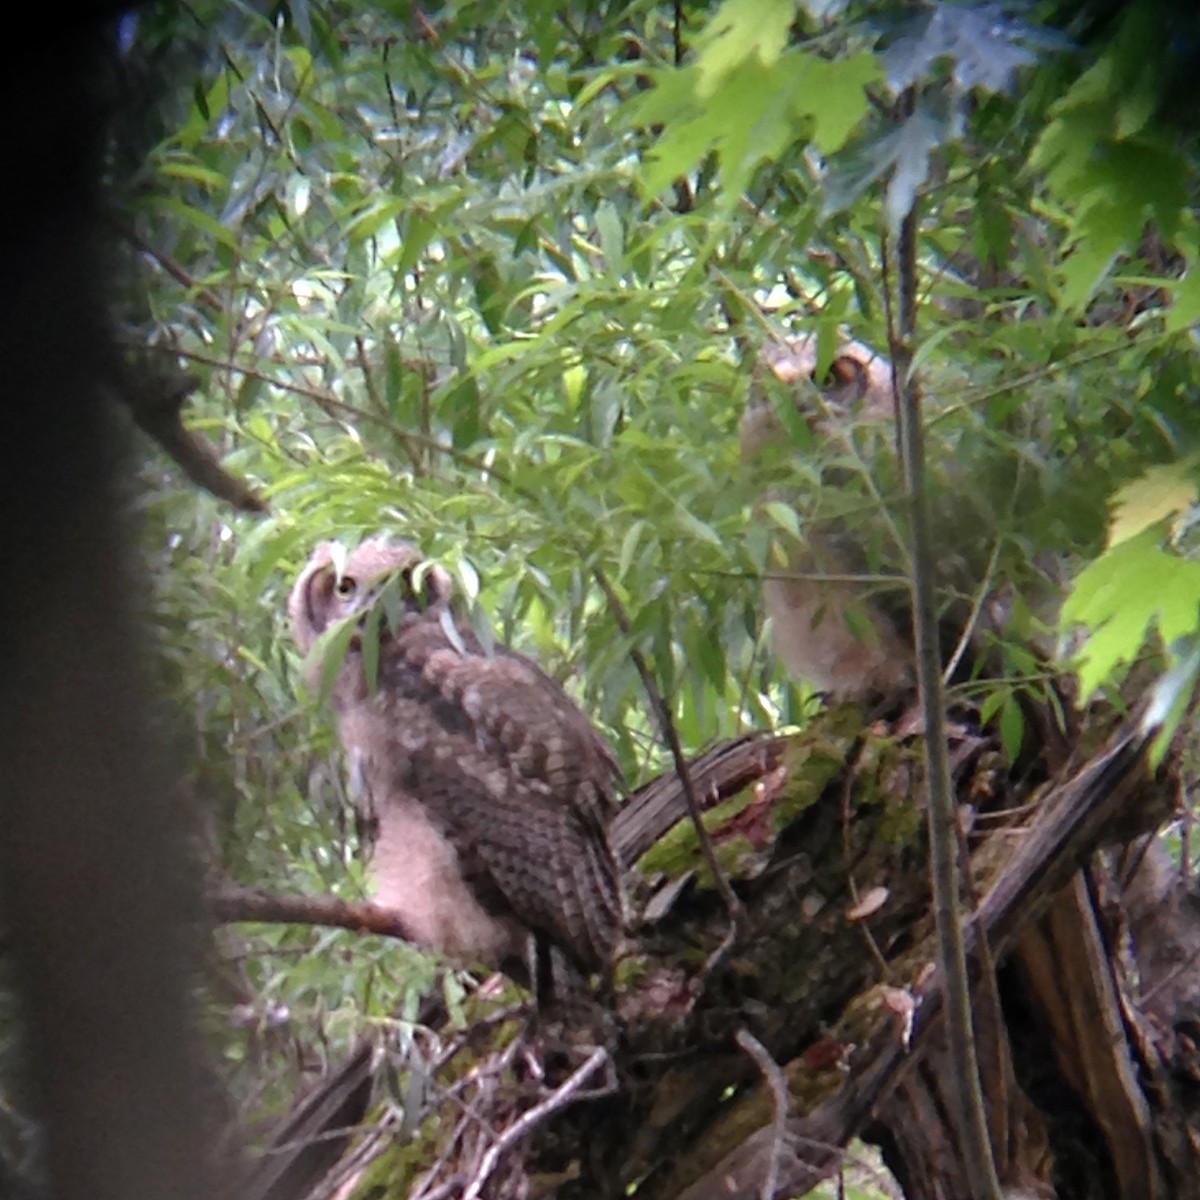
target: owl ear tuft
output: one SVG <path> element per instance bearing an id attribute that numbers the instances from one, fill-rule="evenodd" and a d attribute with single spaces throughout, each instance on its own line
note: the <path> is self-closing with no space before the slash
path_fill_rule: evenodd
<path id="1" fill-rule="evenodd" d="M 327 543 L 317 549 L 296 581 L 289 596 L 288 610 L 295 642 L 302 654 L 307 654 L 327 625 L 326 615 L 334 583 L 334 575 L 327 553 Z"/>
<path id="2" fill-rule="evenodd" d="M 448 605 L 453 593 L 453 581 L 448 572 L 438 564 L 434 563 L 430 567 L 425 576 L 423 590 L 425 600 L 427 607 L 443 606 Z"/>
<path id="3" fill-rule="evenodd" d="M 428 609 L 448 606 L 453 594 L 453 580 L 445 569 L 431 560 L 421 560 L 411 567 L 404 570 L 405 583 L 410 590 L 411 597 L 424 609 Z"/>

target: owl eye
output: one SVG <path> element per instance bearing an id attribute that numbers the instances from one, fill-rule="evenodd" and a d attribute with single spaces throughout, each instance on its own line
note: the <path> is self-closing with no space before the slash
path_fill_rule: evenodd
<path id="1" fill-rule="evenodd" d="M 824 379 L 819 384 L 827 399 L 838 406 L 847 406 L 857 403 L 864 395 L 868 382 L 865 367 L 851 356 L 839 355 L 831 362 Z M 817 382 L 814 371 L 813 380 Z"/>
<path id="2" fill-rule="evenodd" d="M 838 355 L 831 363 L 827 372 L 826 385 L 839 385 L 844 386 L 852 384 L 860 388 L 864 383 L 865 371 L 861 364 L 849 356 Z"/>
<path id="3" fill-rule="evenodd" d="M 347 576 L 343 576 L 336 581 L 334 590 L 338 597 L 346 599 L 354 595 L 357 588 L 357 582 L 353 577 Z"/>

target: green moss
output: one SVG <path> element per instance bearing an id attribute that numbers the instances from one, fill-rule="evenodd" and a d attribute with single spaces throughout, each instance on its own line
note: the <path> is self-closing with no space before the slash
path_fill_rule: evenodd
<path id="1" fill-rule="evenodd" d="M 855 706 L 841 706 L 823 712 L 803 733 L 795 736 L 784 753 L 785 779 L 776 794 L 766 794 L 756 783 L 702 814 L 704 825 L 712 836 L 720 866 L 731 879 L 751 878 L 765 865 L 777 835 L 820 798 L 831 781 L 843 770 L 862 728 L 862 712 Z M 643 856 L 638 866 L 643 875 L 676 878 L 689 871 L 697 870 L 699 887 L 712 886 L 691 820 L 680 821 Z"/>

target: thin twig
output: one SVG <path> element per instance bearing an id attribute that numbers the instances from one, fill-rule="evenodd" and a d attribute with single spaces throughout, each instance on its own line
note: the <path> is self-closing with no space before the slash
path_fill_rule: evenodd
<path id="1" fill-rule="evenodd" d="M 745 912 L 718 862 L 711 837 L 703 823 L 701 807 L 675 725 L 668 707 L 654 680 L 644 656 L 638 647 L 630 644 L 629 652 L 657 719 L 662 736 L 669 746 L 703 856 L 730 917 L 730 931 L 720 946 L 706 963 L 702 978 L 718 968 L 736 943 L 745 922 Z M 616 625 L 626 637 L 630 637 L 631 625 L 621 600 L 605 574 L 597 567 L 592 574 L 608 600 Z"/>
<path id="2" fill-rule="evenodd" d="M 407 1200 L 435 1200 L 436 1196 L 449 1194 L 445 1189 L 449 1183 L 459 1187 L 464 1182 L 462 1176 L 456 1173 L 437 1187 L 432 1186 L 439 1172 L 443 1169 L 457 1149 L 465 1132 L 468 1122 L 475 1119 L 471 1114 L 460 1116 L 451 1134 L 444 1143 L 440 1153 L 434 1162 L 421 1178 Z"/>
<path id="3" fill-rule="evenodd" d="M 421 1194 L 421 1200 L 443 1200 L 447 1197 L 451 1196 L 454 1192 L 463 1182 L 462 1176 L 456 1174 L 432 1190 Z"/>
<path id="4" fill-rule="evenodd" d="M 984 604 L 990 591 L 999 556 L 1002 540 L 998 536 L 993 544 L 992 551 L 978 588 L 972 602 L 972 606 L 953 652 L 942 671 L 943 687 L 948 685 L 968 648 Z"/>
<path id="5" fill-rule="evenodd" d="M 939 961 L 944 977 L 946 1029 L 966 1178 L 973 1200 L 999 1200 L 1000 1194 L 981 1089 L 978 1060 L 972 1027 L 972 1014 L 959 892 L 957 822 L 949 768 L 933 574 L 933 554 L 925 473 L 920 384 L 912 369 L 916 319 L 916 277 L 918 214 L 915 201 L 901 219 L 895 254 L 895 307 L 889 309 L 889 349 L 891 354 L 898 443 L 910 508 L 913 575 L 912 596 L 920 702 L 925 724 L 926 772 L 931 871 Z M 910 89 L 897 106 L 896 119 L 911 117 L 916 94 Z"/>
<path id="6" fill-rule="evenodd" d="M 1184 960 L 1176 965 L 1167 973 L 1149 988 L 1141 992 L 1137 998 L 1139 1005 L 1143 1007 L 1162 991 L 1167 986 L 1173 982 L 1186 972 L 1190 972 L 1200 958 L 1200 947 Z"/>
<path id="7" fill-rule="evenodd" d="M 764 1046 L 745 1028 L 738 1030 L 735 1036 L 736 1043 L 754 1060 L 772 1093 L 773 1111 L 772 1145 L 760 1193 L 760 1200 L 774 1200 L 778 1186 L 781 1159 L 785 1146 L 791 1103 L 790 1090 L 782 1070 Z"/>
<path id="8" fill-rule="evenodd" d="M 137 252 L 154 260 L 168 276 L 183 287 L 193 292 L 199 302 L 211 312 L 219 316 L 223 311 L 223 305 L 220 298 L 210 289 L 202 285 L 183 267 L 167 253 L 154 247 L 138 234 L 134 228 L 114 220 L 110 222 L 118 234 L 132 245 Z"/>
<path id="9" fill-rule="evenodd" d="M 859 587 L 877 584 L 895 587 L 902 585 L 907 586 L 907 576 L 895 574 L 850 573 L 783 571 L 766 570 L 758 573 L 710 572 L 704 573 L 718 576 L 764 580 L 807 581 L 823 583 L 844 583 Z"/>
<path id="10" fill-rule="evenodd" d="M 474 1176 L 463 1194 L 463 1200 L 478 1200 L 484 1185 L 495 1169 L 502 1154 L 549 1116 L 571 1103 L 584 1084 L 609 1059 L 608 1050 L 597 1046 L 579 1068 L 543 1101 L 527 1110 L 495 1140 L 484 1155 Z"/>
<path id="11" fill-rule="evenodd" d="M 152 346 L 147 350 L 166 353 L 187 361 L 199 363 L 252 378 L 285 392 L 312 400 L 329 416 L 336 420 L 359 421 L 374 424 L 394 434 L 401 433 L 403 437 L 510 487 L 518 494 L 527 497 L 534 495 L 531 489 L 522 489 L 500 471 L 484 460 L 458 450 L 451 445 L 424 434 L 402 429 L 393 420 L 339 399 L 323 389 L 291 380 L 283 379 L 252 366 L 201 352 L 168 347 Z"/>
<path id="12" fill-rule="evenodd" d="M 381 419 L 387 422 L 389 428 L 401 445 L 415 475 L 419 477 L 424 473 L 420 455 L 416 453 L 407 431 L 401 429 L 389 416 L 386 403 L 380 392 L 363 335 L 355 334 L 355 341 L 358 363 L 369 401 Z"/>
<path id="13" fill-rule="evenodd" d="M 359 367 L 367 394 L 368 398 L 375 409 L 382 416 L 387 416 L 387 407 L 379 391 L 367 351 L 365 340 L 362 334 L 356 334 L 354 338 Z"/>

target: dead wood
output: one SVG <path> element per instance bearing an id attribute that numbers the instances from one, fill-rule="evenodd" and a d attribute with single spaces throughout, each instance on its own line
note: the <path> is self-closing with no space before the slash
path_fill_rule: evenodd
<path id="1" fill-rule="evenodd" d="M 268 1150 L 259 1155 L 238 1185 L 237 1195 L 262 1200 L 286 1200 L 309 1193 L 315 1183 L 323 1179 L 342 1156 L 347 1143 L 368 1111 L 379 1053 L 371 1041 L 366 1039 L 294 1104 L 289 1114 L 274 1131 Z"/>
<path id="2" fill-rule="evenodd" d="M 153 439 L 194 484 L 241 511 L 255 514 L 267 512 L 267 505 L 248 482 L 228 471 L 221 463 L 216 448 L 201 433 L 184 426 L 183 407 L 198 385 L 198 381 L 165 360 L 153 362 L 146 350 L 126 361 L 115 349 L 109 358 L 106 384 L 112 396 L 125 404 L 139 428 Z"/>
<path id="3" fill-rule="evenodd" d="M 383 1154 L 369 1170 L 399 1194 L 461 1196 L 489 1169 L 477 1195 L 618 1196 L 632 1186 L 650 1198 L 757 1197 L 771 1172 L 781 1195 L 799 1195 L 839 1166 L 847 1142 L 856 1135 L 877 1142 L 909 1198 L 964 1194 L 963 1165 L 951 1122 L 939 1013 L 941 983 L 934 962 L 917 746 L 880 723 L 866 730 L 856 708 L 826 710 L 804 734 L 788 739 L 742 739 L 700 757 L 691 767 L 717 854 L 746 909 L 750 928 L 724 971 L 697 985 L 700 969 L 724 929 L 723 909 L 698 850 L 670 776 L 634 794 L 613 828 L 645 915 L 632 952 L 619 971 L 620 1046 L 615 1051 L 615 1089 L 587 1100 L 557 1091 L 585 1061 L 579 1054 L 540 1082 L 517 1038 L 490 1055 L 477 1038 L 451 1053 L 461 1073 L 429 1093 L 426 1125 L 410 1132 L 402 1155 Z M 976 1025 L 998 1165 L 1006 1188 L 1062 1197 L 1192 1195 L 1200 1178 L 1181 1096 L 1188 1086 L 1178 1059 L 1196 1046 L 1178 1012 L 1140 1017 L 1141 960 L 1166 936 L 1142 930 L 1128 966 L 1113 955 L 1114 917 L 1126 908 L 1118 884 L 1096 884 L 1096 850 L 1161 822 L 1175 787 L 1144 768 L 1144 736 L 1130 727 L 1052 785 L 1032 772 L 1012 778 L 988 735 L 960 727 L 952 749 L 959 809 L 968 825 L 972 894 L 983 897 L 966 932 L 974 976 L 981 978 L 980 935 L 1000 967 L 996 985 L 976 991 Z M 1155 973 L 1159 996 L 1200 995 L 1185 945 L 1200 942 L 1177 932 L 1178 947 Z M 775 1074 L 741 1048 L 754 1044 L 780 1066 Z M 781 1117 L 780 1079 L 788 1088 L 788 1111 Z"/>
<path id="4" fill-rule="evenodd" d="M 1125 730 L 1082 771 L 1043 799 L 1041 815 L 1025 832 L 1018 851 L 1004 865 L 967 930 L 967 950 L 974 954 L 982 935 L 996 957 L 1002 956 L 1017 933 L 1050 905 L 1062 932 L 1085 946 L 1090 913 L 1078 914 L 1055 902 L 1060 888 L 1094 849 L 1124 804 L 1142 799 L 1137 792 L 1151 789 L 1141 764 L 1147 738 L 1134 730 Z M 880 1016 L 866 1046 L 854 1056 L 846 1082 L 806 1117 L 796 1119 L 789 1129 L 791 1168 L 782 1175 L 783 1195 L 806 1191 L 837 1158 L 837 1149 L 865 1128 L 878 1102 L 899 1072 L 915 1064 L 918 1078 L 907 1082 L 905 1104 L 919 1111 L 923 1103 L 932 1112 L 946 1113 L 945 1072 L 920 1071 L 924 1039 L 934 1030 L 939 1013 L 942 986 L 939 973 L 933 970 L 926 981 L 910 991 L 911 1020 L 901 1029 L 894 1007 L 877 1001 Z M 761 1129 L 682 1194 L 689 1200 L 717 1197 L 757 1197 L 771 1139 Z M 935 1133 L 948 1159 L 938 1164 L 938 1185 L 944 1188 L 948 1176 L 963 1195 L 966 1175 L 953 1163 L 958 1151 L 945 1117 L 919 1126 Z M 1095 1020 L 1114 1013 L 1115 1006 L 1095 997 L 1090 975 L 1070 975 L 1066 993 L 1094 1003 Z M 1111 1020 L 1101 1035 L 1101 1044 L 1109 1049 L 1117 1041 Z M 943 1046 L 935 1044 L 930 1062 L 945 1067 Z M 909 1129 L 905 1146 L 921 1145 L 920 1129 Z M 932 950 L 922 945 L 921 957 L 932 963 Z M 1117 1142 L 1123 1142 L 1127 1127 L 1121 1123 Z M 978 974 L 979 959 L 972 958 L 973 973 Z M 986 857 L 982 849 L 972 868 Z M 918 1166 L 910 1166 L 909 1175 L 919 1174 Z M 1155 806 L 1144 806 L 1149 819 Z M 892 1134 L 898 1153 L 901 1140 Z"/>
<path id="5" fill-rule="evenodd" d="M 388 937 L 404 938 L 403 922 L 395 911 L 372 903 L 344 901 L 331 896 L 285 896 L 242 887 L 228 882 L 210 889 L 206 897 L 209 908 L 215 919 L 226 922 L 259 922 L 271 924 L 300 924 L 326 926 Z"/>

